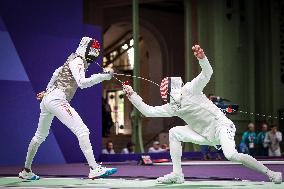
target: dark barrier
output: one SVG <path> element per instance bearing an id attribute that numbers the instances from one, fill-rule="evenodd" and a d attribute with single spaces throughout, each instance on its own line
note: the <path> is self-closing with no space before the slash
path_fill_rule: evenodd
<path id="1" fill-rule="evenodd" d="M 170 161 L 170 154 L 167 152 L 163 152 L 165 153 L 145 153 L 127 154 L 101 154 L 99 160 L 99 161 L 104 162 L 116 162 L 133 161 L 137 161 L 141 160 L 141 156 L 144 155 L 148 155 L 150 156 L 152 160 L 165 159 L 169 159 Z M 184 159 L 199 160 L 203 159 L 203 155 L 204 156 L 202 152 L 184 152 L 182 158 Z M 212 159 L 216 158 L 218 153 L 212 152 L 210 155 Z"/>

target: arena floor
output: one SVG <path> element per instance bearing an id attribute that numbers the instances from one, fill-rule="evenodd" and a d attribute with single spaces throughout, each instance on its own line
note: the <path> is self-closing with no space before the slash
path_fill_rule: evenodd
<path id="1" fill-rule="evenodd" d="M 84 164 L 45 165 L 35 165 L 33 168 L 34 172 L 40 175 L 41 179 L 37 181 L 24 181 L 18 178 L 17 175 L 21 168 L 17 166 L 8 166 L 0 167 L 0 188 L 69 188 L 133 188 L 137 187 L 142 188 L 211 188 L 253 188 L 261 189 L 284 188 L 284 184 L 277 185 L 267 181 L 267 178 L 263 175 L 246 168 L 238 164 L 231 163 L 227 161 L 191 161 L 187 162 L 183 162 L 183 170 L 187 181 L 183 184 L 160 184 L 156 183 L 155 178 L 171 172 L 171 163 L 166 163 L 150 166 L 143 166 L 139 165 L 135 162 L 108 164 L 105 166 L 110 167 L 118 167 L 118 172 L 109 178 L 92 180 L 86 179 L 86 175 L 88 175 L 88 166 Z M 265 163 L 271 170 L 284 172 L 284 168 L 283 161 L 266 161 Z"/>
<path id="2" fill-rule="evenodd" d="M 264 189 L 284 189 L 284 184 L 278 185 L 272 183 L 266 182 L 239 181 L 187 181 L 182 184 L 158 184 L 152 179 L 100 179 L 94 180 L 75 178 L 43 178 L 37 181 L 31 181 L 27 182 L 15 177 L 2 177 L 0 180 L 0 188 L 29 188 L 34 189 L 49 188 L 132 188 L 136 187 L 143 188 L 204 188 L 211 188 L 209 189 L 218 188 L 241 188 Z"/>

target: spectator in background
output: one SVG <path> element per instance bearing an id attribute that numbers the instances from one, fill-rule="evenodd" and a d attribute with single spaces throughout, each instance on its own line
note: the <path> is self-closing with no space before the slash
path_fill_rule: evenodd
<path id="1" fill-rule="evenodd" d="M 102 150 L 102 154 L 115 154 L 115 153 L 112 141 L 108 141 L 106 144 L 106 148 Z"/>
<path id="2" fill-rule="evenodd" d="M 268 149 L 267 145 L 264 142 L 264 140 L 266 136 L 268 129 L 268 124 L 264 122 L 264 123 L 261 124 L 261 132 L 258 133 L 257 137 L 258 151 L 258 155 L 261 156 L 268 156 Z"/>
<path id="3" fill-rule="evenodd" d="M 103 137 L 108 137 L 110 134 L 110 130 L 113 125 L 114 125 L 111 114 L 111 108 L 107 100 L 108 99 L 103 98 L 102 101 L 102 131 Z"/>
<path id="4" fill-rule="evenodd" d="M 127 145 L 127 147 L 123 149 L 122 148 L 121 154 L 133 154 L 134 153 L 135 145 L 134 143 L 130 142 L 128 142 Z"/>
<path id="5" fill-rule="evenodd" d="M 214 155 L 214 154 L 216 155 L 215 158 L 216 160 L 220 160 L 222 159 L 221 155 L 222 153 L 222 149 L 220 147 L 222 146 L 218 145 L 217 146 L 218 149 L 214 148 L 216 147 L 205 145 L 201 145 L 200 147 L 202 148 L 200 148 L 202 155 L 203 153 L 203 160 L 208 160 L 212 159 L 211 155 L 215 156 Z"/>
<path id="6" fill-rule="evenodd" d="M 282 141 L 282 134 L 278 129 L 276 125 L 272 125 L 271 129 L 272 130 L 267 133 L 265 138 L 264 141 L 265 144 L 268 148 L 268 155 L 271 156 L 281 156 L 280 142 Z"/>
<path id="7" fill-rule="evenodd" d="M 249 123 L 248 126 L 248 130 L 244 132 L 242 136 L 242 140 L 241 143 L 245 144 L 247 146 L 249 155 L 254 156 L 256 152 L 256 138 L 255 127 L 254 123 Z"/>
<path id="8" fill-rule="evenodd" d="M 165 144 L 162 144 L 161 148 L 165 151 L 169 151 L 170 150 L 168 144 L 164 143 Z"/>
<path id="9" fill-rule="evenodd" d="M 165 150 L 160 147 L 160 142 L 158 141 L 154 141 L 153 144 L 153 146 L 149 148 L 148 153 L 155 153 L 164 152 Z"/>

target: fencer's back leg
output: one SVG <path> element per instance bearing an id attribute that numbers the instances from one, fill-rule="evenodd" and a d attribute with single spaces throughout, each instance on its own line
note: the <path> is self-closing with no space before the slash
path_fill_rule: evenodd
<path id="1" fill-rule="evenodd" d="M 221 129 L 219 135 L 220 142 L 224 155 L 227 159 L 231 161 L 240 163 L 249 168 L 262 173 L 268 176 L 271 172 L 268 168 L 251 156 L 246 154 L 238 153 L 236 149 L 235 148 L 235 143 L 234 138 L 231 137 L 229 132 L 228 132 L 226 127 L 225 127 Z"/>
<path id="2" fill-rule="evenodd" d="M 46 110 L 42 103 L 41 104 L 41 111 L 39 119 L 38 127 L 36 132 L 29 145 L 27 155 L 26 154 L 25 168 L 31 169 L 31 165 L 35 156 L 36 153 L 40 145 L 46 138 L 48 136 L 52 121 L 54 117 L 51 113 Z"/>

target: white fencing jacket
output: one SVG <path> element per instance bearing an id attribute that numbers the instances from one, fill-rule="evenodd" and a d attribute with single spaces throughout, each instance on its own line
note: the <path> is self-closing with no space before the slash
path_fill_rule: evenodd
<path id="1" fill-rule="evenodd" d="M 160 106 L 150 106 L 144 103 L 141 97 L 137 93 L 133 93 L 129 98 L 129 99 L 133 104 L 144 116 L 149 117 L 168 117 L 177 116 L 183 119 L 188 125 L 192 129 L 199 134 L 207 139 L 214 144 L 218 144 L 218 136 L 216 135 L 221 127 L 226 126 L 233 127 L 235 133 L 235 128 L 233 125 L 232 121 L 227 118 L 218 107 L 211 102 L 203 93 L 203 89 L 209 81 L 213 72 L 213 70 L 207 58 L 205 58 L 198 61 L 202 69 L 201 73 L 195 78 L 191 82 L 187 82 L 182 88 L 181 93 L 180 108 L 173 107 L 172 103 L 168 103 L 164 105 Z"/>
<path id="2" fill-rule="evenodd" d="M 87 78 L 85 76 L 86 69 L 89 65 L 86 64 L 88 63 L 84 61 L 77 55 L 72 53 L 64 65 L 55 70 L 52 77 L 49 82 L 46 89 L 47 93 L 48 93 L 56 89 L 60 90 L 65 94 L 65 98 L 69 101 L 72 99 L 78 87 L 82 89 L 90 87 L 101 82 L 105 80 L 108 80 L 112 78 L 111 74 L 107 73 L 102 73 L 94 74 Z M 60 84 L 59 86 L 55 85 L 56 82 Z"/>

